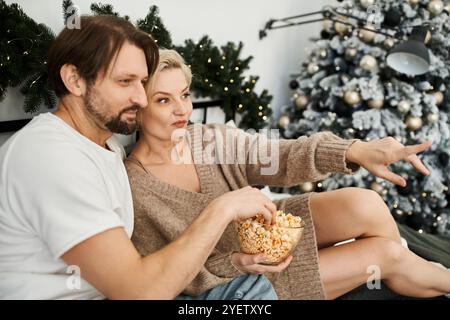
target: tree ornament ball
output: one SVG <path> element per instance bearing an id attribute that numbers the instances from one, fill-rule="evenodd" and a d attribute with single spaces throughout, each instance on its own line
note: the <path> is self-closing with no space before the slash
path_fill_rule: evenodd
<path id="1" fill-rule="evenodd" d="M 435 91 L 437 92 L 433 92 L 432 94 L 435 98 L 436 102 L 436 105 L 441 105 L 444 99 L 444 96 L 442 92 L 440 91 Z"/>
<path id="2" fill-rule="evenodd" d="M 377 70 L 378 64 L 376 58 L 370 55 L 366 55 L 361 59 L 360 63 L 360 67 L 365 70 L 368 71 L 373 72 Z"/>
<path id="3" fill-rule="evenodd" d="M 346 91 L 344 94 L 344 100 L 346 104 L 350 106 L 354 106 L 358 105 L 361 101 L 361 97 L 359 93 L 356 91 Z"/>
<path id="4" fill-rule="evenodd" d="M 398 111 L 404 114 L 408 113 L 410 110 L 411 106 L 409 102 L 405 100 L 403 100 L 398 103 L 397 108 Z"/>
<path id="5" fill-rule="evenodd" d="M 356 48 L 352 47 L 348 47 L 347 49 L 346 47 L 345 54 L 345 58 L 348 60 L 352 60 L 355 56 L 356 58 L 356 56 L 358 52 Z"/>
<path id="6" fill-rule="evenodd" d="M 374 5 L 375 1 L 376 0 L 360 0 L 360 3 L 362 7 L 366 9 L 373 5 Z"/>
<path id="7" fill-rule="evenodd" d="M 299 87 L 299 83 L 298 81 L 294 79 L 295 80 L 290 81 L 289 86 L 292 90 L 298 89 L 297 88 Z"/>
<path id="8" fill-rule="evenodd" d="M 319 66 L 315 63 L 309 63 L 307 67 L 307 72 L 310 74 L 314 74 L 319 71 Z"/>
<path id="9" fill-rule="evenodd" d="M 314 189 L 314 184 L 311 182 L 306 182 L 299 185 L 300 190 L 304 193 L 312 192 Z"/>
<path id="10" fill-rule="evenodd" d="M 335 22 L 334 27 L 335 31 L 342 36 L 346 35 L 350 30 L 350 26 L 340 22 Z"/>
<path id="11" fill-rule="evenodd" d="M 429 2 L 427 7 L 428 11 L 429 11 L 435 16 L 439 15 L 444 9 L 444 5 L 442 1 L 440 0 L 433 0 Z"/>
<path id="12" fill-rule="evenodd" d="M 378 109 L 382 108 L 384 104 L 384 100 L 382 99 L 370 99 L 368 102 L 369 107 L 376 109 Z"/>
<path id="13" fill-rule="evenodd" d="M 441 165 L 445 167 L 449 164 L 450 156 L 449 154 L 445 152 L 441 152 L 438 156 L 438 159 Z"/>
<path id="14" fill-rule="evenodd" d="M 412 116 L 408 117 L 406 121 L 406 125 L 411 131 L 415 131 L 420 129 L 422 126 L 422 119 L 419 117 Z"/>
<path id="15" fill-rule="evenodd" d="M 414 6 L 420 3 L 420 0 L 409 0 L 409 3 Z"/>
<path id="16" fill-rule="evenodd" d="M 296 108 L 297 107 L 299 109 L 305 109 L 309 102 L 309 101 L 308 97 L 302 94 L 295 99 Z"/>
<path id="17" fill-rule="evenodd" d="M 319 57 L 322 59 L 326 59 L 328 55 L 328 51 L 327 50 L 322 48 L 322 50 L 321 48 L 318 52 Z"/>
<path id="18" fill-rule="evenodd" d="M 290 118 L 288 116 L 284 115 L 285 116 L 281 116 L 278 122 L 279 127 L 284 128 L 285 128 L 289 125 L 290 121 Z"/>
<path id="19" fill-rule="evenodd" d="M 374 27 L 370 25 L 366 25 L 365 28 L 367 29 L 361 29 L 359 33 L 359 37 L 363 42 L 367 43 L 371 43 L 375 38 L 376 34 L 372 31 L 366 30 L 369 29 L 374 29 Z"/>
<path id="20" fill-rule="evenodd" d="M 391 38 L 387 38 L 384 42 L 383 44 L 386 49 L 388 49 L 388 50 L 393 48 L 395 44 L 395 40 Z"/>
<path id="21" fill-rule="evenodd" d="M 427 117 L 428 122 L 431 123 L 437 123 L 439 120 L 439 115 L 435 113 L 430 113 Z"/>

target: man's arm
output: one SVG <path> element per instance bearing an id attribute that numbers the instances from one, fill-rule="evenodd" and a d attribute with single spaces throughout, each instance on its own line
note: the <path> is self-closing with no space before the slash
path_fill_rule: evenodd
<path id="1" fill-rule="evenodd" d="M 263 214 L 267 222 L 273 221 L 276 209 L 275 205 L 257 189 L 247 187 L 226 194 L 213 201 L 185 231 L 174 241 L 162 249 L 146 257 L 141 257 L 122 228 L 114 228 L 94 236 L 80 243 L 65 253 L 62 258 L 68 265 L 76 265 L 80 268 L 82 277 L 109 299 L 173 299 L 191 282 L 198 273 L 218 241 L 229 222 L 235 219 L 240 219 L 250 217 L 259 213 Z"/>

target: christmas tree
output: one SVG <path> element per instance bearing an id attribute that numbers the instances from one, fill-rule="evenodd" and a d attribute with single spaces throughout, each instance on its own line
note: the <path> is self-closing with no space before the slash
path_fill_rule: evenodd
<path id="1" fill-rule="evenodd" d="M 255 86 L 258 80 L 258 76 L 243 76 L 244 72 L 248 71 L 252 57 L 242 58 L 241 54 L 243 43 L 235 44 L 230 42 L 220 48 L 215 46 L 212 40 L 205 36 L 198 41 L 186 40 L 184 45 L 176 46 L 172 43 L 170 32 L 165 27 L 159 13 L 158 7 L 151 5 L 145 18 L 137 20 L 135 25 L 152 36 L 161 48 L 174 49 L 180 52 L 193 71 L 193 82 L 191 88 L 198 96 L 220 99 L 227 118 L 232 119 L 236 113 L 241 115 L 240 127 L 257 129 L 266 126 L 271 115 L 270 102 L 272 98 L 265 89 L 259 95 L 255 91 Z M 25 14 L 17 4 L 7 5 L 4 1 L 0 0 L 0 18 L 2 22 L 0 36 L 0 71 L 2 75 L 0 82 L 0 101 L 5 95 L 8 87 L 20 86 L 25 98 L 24 111 L 29 112 L 34 112 L 40 109 L 42 105 L 49 107 L 54 107 L 56 103 L 55 95 L 48 85 L 47 76 L 46 55 L 55 37 L 49 28 L 36 22 Z M 110 4 L 92 3 L 91 8 L 92 13 L 98 15 L 116 15 L 130 21 L 129 16 L 121 16 Z M 74 16 L 78 14 L 72 0 L 63 0 L 62 9 L 64 24 L 72 22 Z"/>
<path id="2" fill-rule="evenodd" d="M 39 24 L 25 14 L 17 4 L 8 5 L 2 0 L 0 0 L 0 21 L 2 21 L 0 36 L 0 101 L 4 99 L 8 87 L 14 87 L 19 86 L 21 92 L 25 97 L 24 106 L 24 110 L 31 113 L 37 111 L 42 102 L 49 107 L 55 106 L 56 102 L 56 98 L 52 90 L 50 90 L 47 84 L 47 74 L 46 55 L 51 44 L 54 39 L 54 35 L 50 29 L 43 24 Z"/>
<path id="3" fill-rule="evenodd" d="M 448 113 L 450 109 L 450 97 L 447 87 L 450 76 L 449 52 L 450 46 L 450 22 L 449 15 L 450 5 L 438 0 L 392 0 L 388 1 L 360 0 L 352 1 L 348 0 L 337 4 L 336 11 L 365 19 L 369 16 L 368 9 L 377 8 L 382 22 L 395 26 L 399 30 L 404 30 L 403 38 L 407 39 L 414 26 L 428 24 L 429 30 L 425 42 L 429 49 L 431 65 L 427 73 L 417 76 L 409 76 L 395 71 L 386 64 L 387 53 L 401 40 L 369 31 L 371 25 L 351 25 L 325 20 L 320 37 L 314 39 L 306 60 L 290 83 L 292 91 L 291 105 L 282 107 L 280 116 L 273 125 L 280 128 L 285 138 L 293 138 L 321 131 L 331 131 L 343 138 L 350 139 L 355 138 L 367 140 L 392 136 L 406 146 L 433 140 L 433 147 L 419 156 L 431 173 L 427 178 L 415 171 L 408 163 L 400 162 L 391 166 L 391 170 L 405 177 L 408 183 L 404 188 L 375 177 L 363 169 L 353 176 L 335 175 L 321 182 L 303 184 L 289 190 L 291 193 L 328 190 L 351 186 L 374 189 L 383 197 L 397 221 L 408 225 L 421 232 L 450 234 L 450 167 L 449 163 L 450 135 Z"/>

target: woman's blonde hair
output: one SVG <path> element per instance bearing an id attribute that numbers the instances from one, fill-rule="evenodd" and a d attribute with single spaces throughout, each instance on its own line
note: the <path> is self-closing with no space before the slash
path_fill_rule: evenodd
<path id="1" fill-rule="evenodd" d="M 190 67 L 186 64 L 184 60 L 178 52 L 174 50 L 164 49 L 159 49 L 159 62 L 156 68 L 155 74 L 165 70 L 172 69 L 181 69 L 184 75 L 189 87 L 192 80 L 192 73 Z"/>

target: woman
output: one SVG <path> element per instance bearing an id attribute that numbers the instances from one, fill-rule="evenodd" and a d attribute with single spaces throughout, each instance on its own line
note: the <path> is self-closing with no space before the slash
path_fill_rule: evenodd
<path id="1" fill-rule="evenodd" d="M 292 140 L 269 140 L 260 135 L 250 135 L 240 130 L 221 125 L 187 125 L 193 107 L 188 93 L 192 74 L 179 55 L 171 50 L 161 50 L 158 69 L 147 89 L 149 104 L 139 115 L 141 137 L 126 163 L 134 199 L 135 217 L 135 228 L 132 240 L 143 256 L 160 248 L 180 234 L 210 201 L 230 191 L 253 185 L 267 185 L 288 186 L 302 182 L 322 179 L 332 172 L 353 173 L 361 166 L 378 176 L 405 187 L 405 180 L 386 169 L 389 164 L 405 159 L 423 174 L 430 174 L 415 154 L 429 148 L 429 143 L 405 147 L 392 138 L 364 142 L 356 140 L 343 140 L 328 132 Z M 393 290 L 402 295 L 418 297 L 431 297 L 450 292 L 450 271 L 435 266 L 402 247 L 398 229 L 386 205 L 375 192 L 357 188 L 345 188 L 336 191 L 295 196 L 275 203 L 277 208 L 301 216 L 306 225 L 303 237 L 293 255 L 277 266 L 263 266 L 264 256 L 239 253 L 239 247 L 233 227 L 229 226 L 197 277 L 183 292 L 192 296 L 226 282 L 243 273 L 267 274 L 281 299 L 334 299 L 374 278 L 381 279 Z M 257 158 L 269 147 L 269 162 Z M 355 237 L 356 241 L 338 246 L 332 245 Z M 263 170 L 270 171 L 277 160 L 276 171 L 263 175 Z M 368 270 L 376 270 L 372 275 Z"/>

